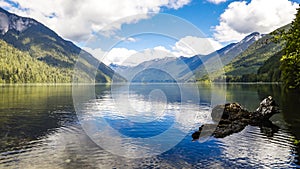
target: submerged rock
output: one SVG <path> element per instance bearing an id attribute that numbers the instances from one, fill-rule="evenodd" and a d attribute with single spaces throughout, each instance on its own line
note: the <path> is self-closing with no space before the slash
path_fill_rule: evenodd
<path id="1" fill-rule="evenodd" d="M 223 105 L 219 105 L 213 108 L 211 115 L 213 120 L 216 124 L 206 124 L 199 127 L 199 130 L 193 133 L 191 137 L 195 140 L 203 136 L 209 136 L 211 135 L 217 138 L 222 138 L 227 136 L 241 131 L 248 125 L 260 126 L 262 132 L 268 136 L 272 136 L 274 132 L 278 132 L 278 127 L 274 125 L 269 120 L 274 114 L 279 113 L 279 106 L 270 95 L 262 101 L 259 106 L 254 112 L 250 112 L 239 104 L 237 103 L 230 103 Z"/>

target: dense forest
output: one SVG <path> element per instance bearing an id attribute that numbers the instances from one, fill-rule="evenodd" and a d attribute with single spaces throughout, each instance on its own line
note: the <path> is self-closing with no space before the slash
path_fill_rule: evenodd
<path id="1" fill-rule="evenodd" d="M 72 70 L 69 68 L 59 68 L 51 66 L 35 58 L 30 56 L 28 52 L 21 51 L 8 44 L 4 41 L 0 39 L 0 83 L 60 83 L 71 82 L 72 74 Z"/>
<path id="2" fill-rule="evenodd" d="M 287 42 L 285 47 L 283 51 L 285 53 L 284 54 L 281 59 L 281 64 L 280 68 L 282 72 L 282 79 L 285 84 L 286 88 L 295 88 L 300 89 L 300 8 L 298 8 L 295 20 L 292 23 L 292 27 L 288 32 L 283 34 L 282 37 Z"/>

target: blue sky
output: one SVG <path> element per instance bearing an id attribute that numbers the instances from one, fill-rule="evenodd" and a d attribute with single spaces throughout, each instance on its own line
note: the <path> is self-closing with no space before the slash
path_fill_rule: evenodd
<path id="1" fill-rule="evenodd" d="M 230 2 L 230 1 L 218 4 L 217 5 L 206 1 L 193 1 L 188 5 L 184 6 L 184 7 L 177 10 L 171 9 L 163 9 L 162 12 L 178 16 L 194 24 L 208 36 L 212 36 L 212 34 L 211 27 L 216 25 L 218 24 L 220 15 L 222 14 Z"/>
<path id="2" fill-rule="evenodd" d="M 293 19 L 300 0 L 247 0 L 243 1 L 239 0 L 153 0 L 149 1 L 129 0 L 117 0 L 103 1 L 87 0 L 83 1 L 63 0 L 0 0 L 0 6 L 10 11 L 19 15 L 33 18 L 44 24 L 55 31 L 64 38 L 72 41 L 90 52 L 99 58 L 103 58 L 104 53 L 115 53 L 106 55 L 105 60 L 106 64 L 113 63 L 122 64 L 122 59 L 134 54 L 141 54 L 140 57 L 149 58 L 145 56 L 152 53 L 158 55 L 156 50 L 159 50 L 173 56 L 178 57 L 183 55 L 188 57 L 194 54 L 189 48 L 194 45 L 203 47 L 196 51 L 204 54 L 211 52 L 210 47 L 216 50 L 230 43 L 239 41 L 247 35 L 253 32 L 268 33 L 291 22 Z M 158 17 L 163 13 L 178 17 L 179 18 L 174 20 L 180 24 L 172 24 L 167 17 Z M 151 30 L 152 25 L 159 25 L 154 34 L 145 32 L 141 34 L 134 34 L 146 30 Z M 174 37 L 159 34 L 159 32 L 164 32 Z M 193 30 L 194 25 L 198 30 Z M 209 43 L 211 46 L 204 46 Z M 202 33 L 197 32 L 199 29 Z"/>
<path id="3" fill-rule="evenodd" d="M 213 27 L 219 23 L 219 17 L 225 10 L 228 5 L 233 0 L 218 4 L 210 3 L 206 1 L 198 1 L 194 0 L 189 4 L 179 9 L 162 8 L 161 13 L 165 13 L 179 17 L 191 23 L 197 27 L 201 31 L 205 37 L 213 37 Z M 164 46 L 168 49 L 170 49 L 170 44 L 174 44 L 174 39 L 166 37 L 155 35 L 151 36 L 151 35 L 136 36 L 140 43 L 129 43 L 127 42 L 118 44 L 118 47 L 125 47 L 131 49 L 139 50 L 146 46 L 150 48 L 153 48 L 160 45 Z M 223 46 L 228 44 L 230 42 L 221 43 Z M 152 43 L 156 41 L 158 43 Z"/>
<path id="4" fill-rule="evenodd" d="M 209 3 L 208 1 L 194 0 L 189 4 L 177 10 L 171 9 L 163 9 L 162 12 L 163 12 L 177 16 L 183 18 L 197 26 L 200 30 L 202 30 L 207 36 L 212 37 L 214 32 L 213 27 L 219 24 L 220 19 L 220 15 L 227 9 L 229 4 L 233 2 L 241 2 L 241 0 L 236 1 L 234 0 L 229 0 L 225 2 L 219 4 Z M 288 0 L 291 2 L 300 3 L 300 0 Z M 244 1 L 251 4 L 251 0 L 246 0 Z M 269 0 L 270 3 L 275 2 L 277 1 L 275 0 Z M 268 6 L 264 6 L 265 10 L 268 11 Z"/>

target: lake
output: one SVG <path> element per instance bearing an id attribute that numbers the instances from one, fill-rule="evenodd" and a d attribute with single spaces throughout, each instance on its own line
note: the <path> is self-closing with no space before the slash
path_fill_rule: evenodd
<path id="1" fill-rule="evenodd" d="M 299 93 L 288 93 L 283 91 L 281 85 L 271 84 L 218 84 L 214 85 L 200 84 L 133 84 L 129 85 L 121 84 L 111 86 L 103 85 L 90 86 L 50 85 L 4 85 L 0 87 L 0 168 L 156 168 L 295 168 L 300 167 L 300 145 L 296 143 L 300 138 Z M 210 111 L 214 105 L 226 102 L 238 102 L 252 112 L 258 107 L 261 100 L 270 95 L 280 104 L 281 113 L 274 115 L 271 119 L 274 125 L 278 126 L 279 130 L 271 134 L 265 134 L 264 129 L 254 126 L 248 126 L 240 132 L 221 139 L 207 138 L 193 142 L 191 135 L 202 124 L 211 123 Z"/>

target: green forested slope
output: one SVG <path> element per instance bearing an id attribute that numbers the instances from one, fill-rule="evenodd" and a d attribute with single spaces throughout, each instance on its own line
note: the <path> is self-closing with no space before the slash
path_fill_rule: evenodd
<path id="1" fill-rule="evenodd" d="M 227 76 L 221 76 L 219 71 L 212 76 L 215 77 L 214 81 L 222 81 L 225 77 L 227 82 L 257 82 L 261 81 L 266 82 L 277 82 L 281 80 L 280 61 L 280 59 L 283 54 L 283 49 L 286 43 L 283 39 L 277 42 L 274 41 L 274 32 L 283 32 L 288 30 L 291 28 L 291 24 L 290 24 L 280 28 L 269 34 L 265 35 L 260 39 L 254 43 L 247 49 L 239 55 L 237 57 L 224 67 L 225 75 Z M 204 77 L 200 80 L 207 80 L 208 77 Z"/>
<path id="2" fill-rule="evenodd" d="M 280 51 L 272 56 L 261 66 L 257 72 L 257 81 L 270 82 L 280 82 L 281 80 L 281 70 L 279 69 L 280 67 L 280 60 L 283 54 L 283 50 Z"/>
<path id="3" fill-rule="evenodd" d="M 4 41 L 0 39 L 0 83 L 60 83 L 71 82 L 72 72 L 71 68 L 59 68 L 47 65 L 47 64 L 29 55 L 29 53 L 21 51 L 8 44 Z"/>
<path id="4" fill-rule="evenodd" d="M 268 69 L 272 69 L 270 64 L 266 64 L 266 62 L 273 63 L 272 60 L 275 59 L 274 64 L 277 57 L 278 58 L 284 46 L 285 42 L 282 41 L 275 43 L 273 37 L 272 33 L 266 35 L 260 39 L 252 45 L 244 52 L 238 56 L 229 64 L 224 67 L 228 81 L 244 81 L 248 82 L 259 81 L 264 81 L 277 80 L 280 78 L 265 78 L 258 76 L 258 72 L 261 67 L 265 67 L 262 69 Z M 274 31 L 284 30 L 288 30 L 291 26 L 290 24 Z M 276 70 L 271 70 L 278 73 L 279 69 L 279 65 Z M 268 71 L 265 70 L 264 74 Z M 271 72 L 268 73 L 271 74 Z"/>
<path id="5" fill-rule="evenodd" d="M 291 89 L 300 89 L 300 4 L 297 10 L 297 12 L 296 17 L 292 23 L 292 27 L 291 28 L 288 32 L 283 34 L 282 39 L 286 41 L 286 45 L 283 50 L 284 54 L 281 59 L 280 62 L 281 63 L 280 68 L 282 72 L 282 79 L 284 83 L 286 88 Z"/>

